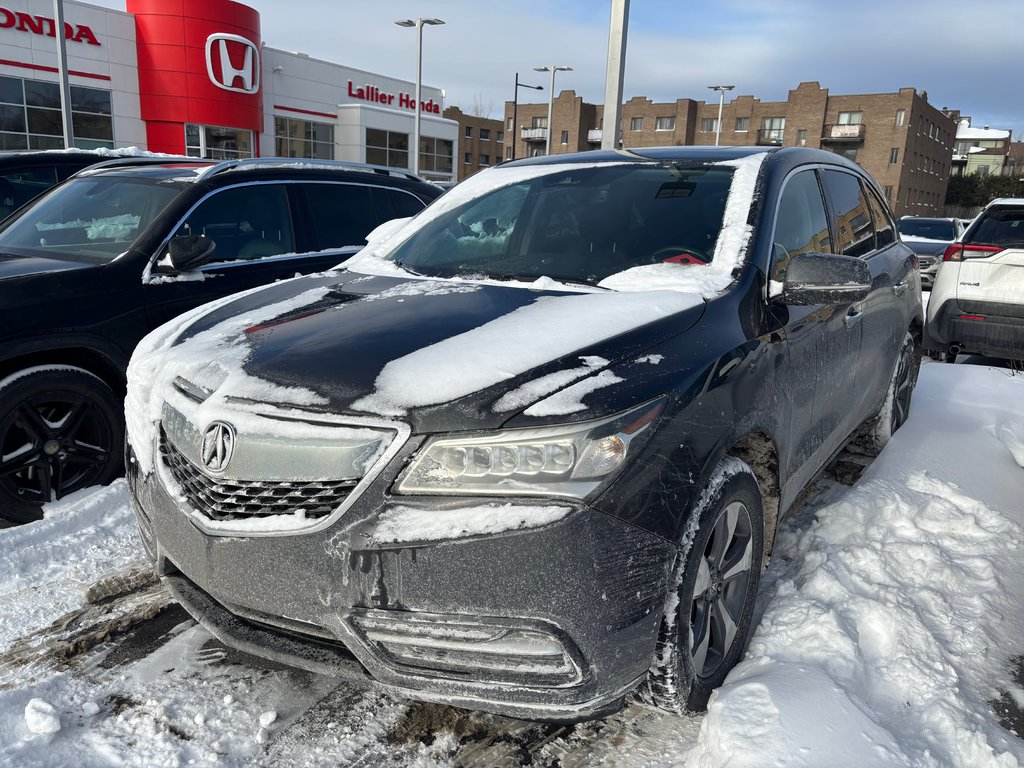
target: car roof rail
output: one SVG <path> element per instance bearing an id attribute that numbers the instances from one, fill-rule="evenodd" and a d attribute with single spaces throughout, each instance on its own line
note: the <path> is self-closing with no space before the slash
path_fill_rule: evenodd
<path id="1" fill-rule="evenodd" d="M 269 170 L 276 168 L 299 167 L 314 170 L 318 168 L 329 170 L 345 170 L 391 176 L 422 182 L 422 178 L 407 170 L 357 162 L 307 158 L 265 157 L 267 158 L 239 158 L 221 162 L 204 169 L 197 176 L 197 180 L 227 172 L 238 170 L 251 170 L 263 167 Z"/>
<path id="2" fill-rule="evenodd" d="M 209 160 L 193 157 L 167 155 L 165 156 L 130 156 L 114 158 L 96 163 L 80 170 L 73 177 L 88 175 L 94 171 L 101 171 L 113 168 L 188 162 L 196 164 L 210 164 Z"/>

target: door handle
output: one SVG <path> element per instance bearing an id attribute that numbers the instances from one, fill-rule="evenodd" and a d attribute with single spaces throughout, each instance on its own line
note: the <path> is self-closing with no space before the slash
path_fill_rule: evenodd
<path id="1" fill-rule="evenodd" d="M 905 292 L 908 286 L 907 281 L 903 281 L 893 285 L 892 289 L 895 295 L 900 296 Z"/>
<path id="2" fill-rule="evenodd" d="M 844 318 L 844 325 L 849 329 L 854 327 L 863 317 L 863 312 L 858 309 L 851 308 Z"/>

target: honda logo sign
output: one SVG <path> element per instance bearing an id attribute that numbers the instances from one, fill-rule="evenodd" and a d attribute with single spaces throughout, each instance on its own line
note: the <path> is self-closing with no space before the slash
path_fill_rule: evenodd
<path id="1" fill-rule="evenodd" d="M 206 42 L 206 59 L 207 71 L 211 81 L 219 88 L 230 91 L 248 94 L 256 93 L 259 89 L 260 71 L 259 50 L 253 42 L 238 35 L 223 33 L 209 35 Z"/>

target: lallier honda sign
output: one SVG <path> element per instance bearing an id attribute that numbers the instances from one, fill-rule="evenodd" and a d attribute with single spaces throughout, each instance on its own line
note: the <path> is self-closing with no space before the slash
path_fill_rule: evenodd
<path id="1" fill-rule="evenodd" d="M 53 18 L 17 11 L 12 11 L 0 5 L 0 29 L 11 29 L 30 34 L 52 37 L 56 37 L 56 26 Z M 67 40 L 91 45 L 100 46 L 99 42 L 91 28 L 85 25 L 64 23 L 64 35 Z"/>

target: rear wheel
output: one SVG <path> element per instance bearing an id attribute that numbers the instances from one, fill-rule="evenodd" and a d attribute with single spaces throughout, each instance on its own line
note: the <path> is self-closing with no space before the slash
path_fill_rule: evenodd
<path id="1" fill-rule="evenodd" d="M 0 516 L 18 523 L 41 518 L 41 505 L 91 485 L 108 483 L 120 473 L 124 432 L 121 405 L 107 384 L 86 370 L 67 366 L 40 366 L 13 375 L 0 382 Z"/>
<path id="2" fill-rule="evenodd" d="M 674 591 L 670 595 L 648 684 L 648 691 L 656 706 L 677 713 L 705 710 L 712 691 L 721 685 L 729 671 L 741 657 L 749 634 L 763 557 L 763 518 L 762 501 L 756 478 L 748 464 L 730 456 L 724 461 L 700 504 L 697 528 L 689 548 L 681 547 L 675 570 Z"/>

